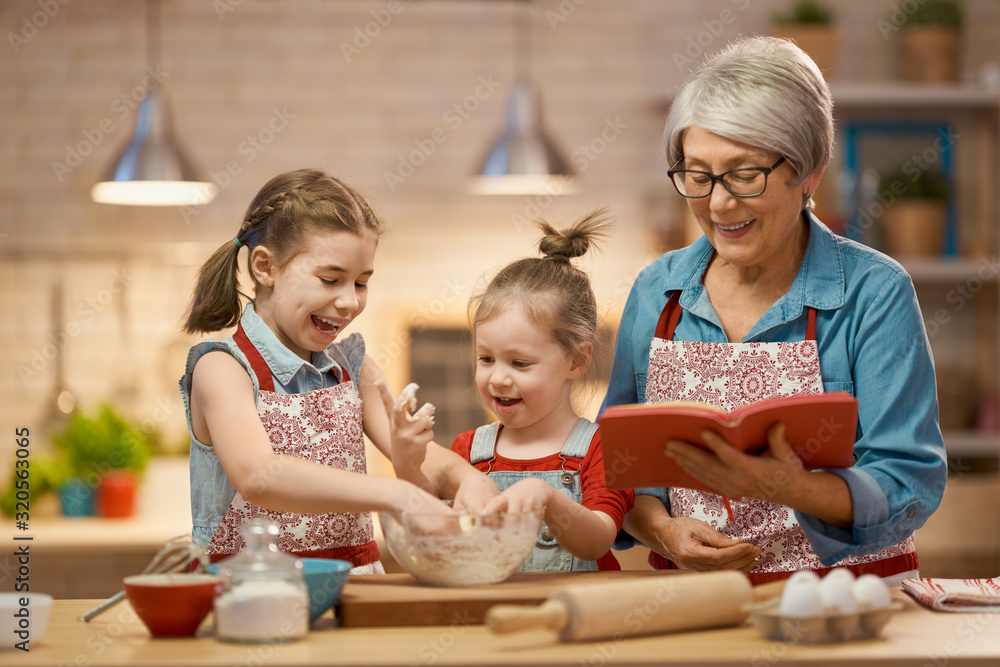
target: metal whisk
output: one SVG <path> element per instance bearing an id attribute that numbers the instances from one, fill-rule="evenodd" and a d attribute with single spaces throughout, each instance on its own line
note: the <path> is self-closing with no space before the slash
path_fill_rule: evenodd
<path id="1" fill-rule="evenodd" d="M 191 571 L 192 563 L 197 562 L 197 567 L 192 571 L 203 572 L 208 562 L 207 555 L 202 547 L 192 542 L 190 535 L 183 535 L 169 539 L 165 545 L 153 558 L 143 571 L 144 574 L 180 572 Z M 78 619 L 88 622 L 97 616 L 125 599 L 125 591 L 119 591 L 108 599 L 81 615 Z"/>

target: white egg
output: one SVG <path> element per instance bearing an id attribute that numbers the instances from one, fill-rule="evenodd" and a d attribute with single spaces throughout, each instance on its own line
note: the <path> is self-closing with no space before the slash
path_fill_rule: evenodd
<path id="1" fill-rule="evenodd" d="M 831 570 L 822 578 L 827 579 L 841 580 L 852 584 L 856 576 L 848 569 L 843 567 L 839 567 Z"/>
<path id="2" fill-rule="evenodd" d="M 786 583 L 783 589 L 779 607 L 780 614 L 784 616 L 799 617 L 817 616 L 824 613 L 824 603 L 819 590 L 820 579 L 815 573 L 797 572 Z"/>
<path id="3" fill-rule="evenodd" d="M 889 588 L 881 578 L 873 574 L 864 574 L 853 583 L 852 589 L 859 606 L 863 609 L 882 609 L 891 606 L 891 596 Z"/>
<path id="4" fill-rule="evenodd" d="M 838 575 L 832 577 L 828 574 L 819 584 L 819 591 L 825 607 L 829 611 L 842 614 L 852 614 L 858 612 L 858 604 L 852 589 L 854 575 L 847 577 Z"/>
<path id="5" fill-rule="evenodd" d="M 801 570 L 793 573 L 786 582 L 786 585 L 789 584 L 797 585 L 797 582 L 801 580 L 809 580 L 818 583 L 821 579 L 814 570 Z"/>

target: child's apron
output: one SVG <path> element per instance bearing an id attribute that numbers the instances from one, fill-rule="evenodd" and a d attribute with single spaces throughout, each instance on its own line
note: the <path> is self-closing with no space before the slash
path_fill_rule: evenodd
<path id="1" fill-rule="evenodd" d="M 490 466 L 486 473 L 501 492 L 524 479 L 535 477 L 540 478 L 579 504 L 583 499 L 582 487 L 579 469 L 588 452 L 598 425 L 581 417 L 575 426 L 559 454 L 562 463 L 560 470 L 542 471 L 492 471 L 492 463 L 496 457 L 496 444 L 500 423 L 496 421 L 476 429 L 470 453 L 470 460 L 473 465 L 483 462 L 489 462 Z M 518 570 L 523 572 L 542 571 L 592 571 L 598 569 L 598 562 L 578 559 L 560 545 L 543 521 L 536 545 Z M 571 465 L 568 459 L 578 461 Z"/>
<path id="2" fill-rule="evenodd" d="M 674 331 L 682 313 L 679 303 L 680 291 L 674 291 L 661 314 L 650 348 L 645 401 L 649 403 L 685 400 L 711 404 L 728 412 L 750 402 L 771 398 L 824 393 L 815 337 L 815 309 L 809 308 L 806 339 L 800 342 L 724 343 L 673 342 Z M 757 564 L 749 576 L 754 584 L 786 578 L 794 571 L 806 569 L 824 572 L 829 569 L 823 567 L 790 508 L 764 500 L 748 497 L 732 500 L 716 494 L 681 488 L 670 488 L 670 516 L 695 518 L 704 521 L 731 538 L 755 544 L 761 551 Z M 846 557 L 836 565 L 850 568 L 855 574 L 872 573 L 885 577 L 917 569 L 917 558 L 912 535 L 899 544 L 870 555 Z M 675 567 L 669 560 L 652 551 L 649 562 L 658 570 Z"/>
<path id="3" fill-rule="evenodd" d="M 240 326 L 233 338 L 246 356 L 259 382 L 257 408 L 275 454 L 313 461 L 335 468 L 365 474 L 366 464 L 361 397 L 356 385 L 350 378 L 346 368 L 342 369 L 344 379 L 337 386 L 296 394 L 275 394 L 272 374 L 266 362 Z M 205 550 L 214 562 L 239 551 L 244 547 L 241 530 L 244 523 L 256 518 L 265 518 L 278 526 L 277 547 L 282 551 L 301 557 L 325 558 L 347 560 L 357 567 L 378 561 L 380 556 L 374 537 L 371 513 L 302 514 L 269 510 L 247 502 L 238 491 Z M 258 471 L 261 483 L 266 482 L 269 470 Z M 270 465 L 280 467 L 282 459 L 275 456 Z"/>

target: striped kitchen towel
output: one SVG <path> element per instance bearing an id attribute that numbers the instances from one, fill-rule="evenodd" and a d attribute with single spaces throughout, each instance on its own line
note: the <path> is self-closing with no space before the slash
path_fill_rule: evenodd
<path id="1" fill-rule="evenodd" d="M 982 579 L 915 578 L 902 581 L 901 585 L 903 590 L 923 605 L 938 611 L 961 612 L 1000 612 L 1000 578 Z"/>

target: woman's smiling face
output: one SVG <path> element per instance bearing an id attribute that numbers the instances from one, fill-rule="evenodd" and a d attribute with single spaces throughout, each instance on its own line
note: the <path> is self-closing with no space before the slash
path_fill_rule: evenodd
<path id="1" fill-rule="evenodd" d="M 812 173 L 802 184 L 788 185 L 797 175 L 786 160 L 768 175 L 766 190 L 757 197 L 735 197 L 718 181 L 708 197 L 687 200 L 690 209 L 720 258 L 739 267 L 763 267 L 794 258 L 805 230 L 801 216 L 803 193 L 814 192 L 823 172 Z M 697 126 L 691 126 L 684 131 L 682 143 L 684 159 L 683 168 L 720 174 L 733 169 L 770 166 L 780 158 L 778 154 L 725 138 Z"/>

